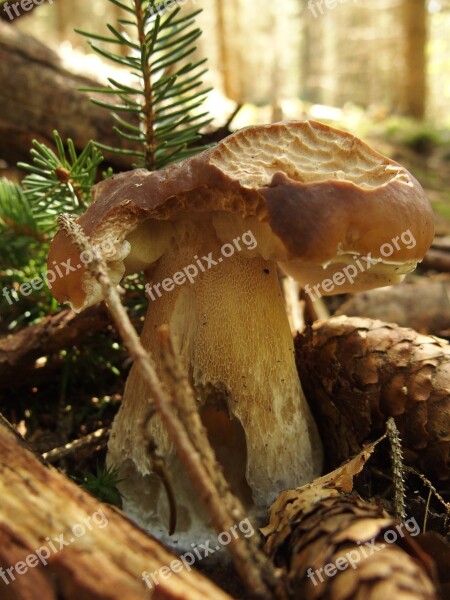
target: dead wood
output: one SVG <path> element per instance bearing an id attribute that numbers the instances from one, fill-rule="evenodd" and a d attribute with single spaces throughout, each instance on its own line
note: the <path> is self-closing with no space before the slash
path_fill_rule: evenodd
<path id="1" fill-rule="evenodd" d="M 106 328 L 110 322 L 104 305 L 98 305 L 78 314 L 68 309 L 64 309 L 59 313 L 45 317 L 36 325 L 25 328 L 16 333 L 0 338 L 0 388 L 14 387 L 27 381 L 25 377 L 25 369 L 30 368 L 39 357 L 46 356 L 81 342 L 90 334 Z M 31 368 L 28 379 L 32 380 L 36 371 Z"/>
<path id="2" fill-rule="evenodd" d="M 440 272 L 450 272 L 450 252 L 433 248 L 431 248 L 425 255 L 420 265 L 420 269 L 425 269 L 434 270 Z"/>
<path id="3" fill-rule="evenodd" d="M 336 310 L 336 315 L 358 316 L 378 319 L 404 327 L 410 327 L 421 333 L 445 336 L 450 328 L 450 276 L 441 274 L 414 282 L 406 282 L 395 286 L 358 293 L 352 296 Z"/>
<path id="4" fill-rule="evenodd" d="M 113 132 L 113 120 L 108 111 L 91 103 L 88 95 L 77 90 L 82 87 L 99 86 L 98 82 L 69 72 L 62 65 L 57 55 L 33 38 L 21 33 L 14 27 L 0 20 L 0 104 L 2 108 L 0 119 L 0 157 L 12 164 L 19 160 L 29 161 L 29 149 L 34 138 L 53 146 L 52 131 L 57 129 L 63 138 L 69 137 L 73 139 L 76 148 L 81 149 L 92 139 L 118 148 L 127 147 L 126 143 Z M 106 154 L 108 161 L 119 169 L 125 170 L 131 167 L 132 160 L 118 155 Z"/>
<path id="5" fill-rule="evenodd" d="M 23 9 L 20 2 L 12 3 L 11 4 L 16 4 L 15 8 L 9 7 L 9 13 L 1 7 L 0 14 L 0 19 L 7 22 L 11 24 L 20 18 L 28 16 L 32 11 L 38 7 L 42 3 L 34 4 L 36 3 L 27 4 L 27 10 Z"/>
<path id="6" fill-rule="evenodd" d="M 19 441 L 14 433 L 0 420 L 0 564 L 5 577 L 0 576 L 0 597 L 4 600 L 55 600 L 60 597 L 66 600 L 141 600 L 153 597 L 177 600 L 225 600 L 230 597 L 194 570 L 190 571 L 183 567 L 178 573 L 167 569 L 158 577 L 159 585 L 150 590 L 142 579 L 142 571 L 151 573 L 170 565 L 176 557 L 130 522 L 119 510 L 101 503 L 78 487 L 55 469 L 46 467 Z M 47 566 L 29 557 L 44 547 L 48 550 Z M 5 570 L 12 567 L 15 580 Z M 27 556 L 32 568 L 26 564 Z M 66 544 L 60 549 L 62 539 Z"/>

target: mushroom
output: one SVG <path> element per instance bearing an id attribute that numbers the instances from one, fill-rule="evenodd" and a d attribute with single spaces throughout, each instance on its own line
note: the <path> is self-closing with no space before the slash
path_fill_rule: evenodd
<path id="1" fill-rule="evenodd" d="M 112 280 L 118 283 L 124 274 L 144 270 L 149 304 L 141 337 L 144 347 L 152 353 L 160 369 L 155 331 L 161 324 L 169 324 L 174 344 L 189 375 L 211 443 L 233 490 L 240 496 L 248 510 L 256 513 L 266 508 L 281 489 L 301 485 L 320 474 L 322 462 L 321 443 L 297 376 L 292 339 L 280 286 L 277 266 L 309 289 L 323 294 L 347 292 L 392 284 L 402 280 L 421 259 L 433 239 L 433 214 L 421 186 L 408 171 L 351 135 L 314 121 L 282 123 L 244 128 L 203 153 L 154 173 L 141 169 L 111 177 L 95 186 L 93 203 L 78 221 L 100 252 L 108 240 L 107 260 Z M 141 425 L 150 400 L 138 371 L 132 368 L 110 438 L 108 462 L 120 468 L 125 510 L 144 527 L 166 541 L 170 510 L 162 483 L 152 471 Z M 165 458 L 177 502 L 177 531 L 169 541 L 188 545 L 195 536 L 208 534 L 202 508 L 158 417 L 153 417 L 149 428 L 159 451 Z M 100 287 L 83 266 L 79 253 L 64 233 L 59 231 L 51 245 L 49 265 L 69 260 L 78 268 L 52 284 L 56 299 L 69 302 L 77 312 L 102 299 Z M 359 262 L 364 268 L 351 279 L 338 276 Z M 388 257 L 379 248 L 397 238 L 396 252 Z M 415 246 L 400 244 L 400 235 L 408 230 Z M 332 290 L 325 280 L 338 281 Z"/>

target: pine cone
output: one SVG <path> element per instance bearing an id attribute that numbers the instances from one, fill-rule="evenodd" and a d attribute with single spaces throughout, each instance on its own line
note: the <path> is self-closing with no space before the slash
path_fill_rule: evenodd
<path id="1" fill-rule="evenodd" d="M 432 580 L 434 576 L 432 563 L 411 536 L 419 534 L 419 527 L 413 518 L 402 525 L 377 506 L 365 502 L 358 497 L 349 495 L 341 496 L 335 490 L 331 490 L 322 497 L 323 490 L 315 490 L 313 485 L 308 489 L 289 490 L 280 494 L 270 511 L 270 525 L 262 531 L 269 536 L 266 545 L 266 550 L 274 559 L 276 564 L 287 568 L 294 598 L 309 600 L 429 600 L 438 598 Z"/>
<path id="2" fill-rule="evenodd" d="M 416 466 L 430 477 L 445 481 L 450 475 L 449 449 L 450 445 L 450 345 L 444 340 L 419 334 L 413 330 L 371 319 L 340 316 L 317 322 L 296 338 L 297 364 L 303 389 L 314 413 L 326 447 L 326 456 L 330 467 L 336 466 L 360 450 L 362 443 L 383 433 L 387 418 L 393 415 L 403 440 L 405 462 Z"/>

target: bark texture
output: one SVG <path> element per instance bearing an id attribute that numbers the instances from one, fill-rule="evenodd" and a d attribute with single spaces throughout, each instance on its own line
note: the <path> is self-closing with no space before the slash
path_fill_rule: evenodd
<path id="1" fill-rule="evenodd" d="M 427 31 L 427 2 L 423 0 L 403 0 L 401 12 L 404 42 L 404 61 L 401 80 L 403 84 L 403 93 L 401 109 L 404 114 L 419 119 L 423 119 L 425 114 L 426 100 L 426 74 L 427 68 L 426 53 Z"/>
<path id="2" fill-rule="evenodd" d="M 142 580 L 142 571 L 150 573 L 169 566 L 176 557 L 126 519 L 120 511 L 99 502 L 53 468 L 48 468 L 38 460 L 0 418 L 0 565 L 5 571 L 6 582 L 0 575 L 0 597 L 5 600 L 135 600 L 158 598 L 177 600 L 225 600 L 231 598 L 198 573 L 182 568 L 179 573 L 171 573 L 168 569 L 158 577 L 159 585 L 150 589 Z M 19 563 L 44 546 L 50 550 L 47 565 L 43 566 L 41 561 L 21 574 L 27 565 Z M 6 570 L 12 566 L 15 582 L 10 579 Z M 86 531 L 83 535 L 73 526 L 85 525 Z M 87 517 L 91 517 L 90 528 L 86 525 Z M 105 520 L 98 518 L 101 510 Z M 58 551 L 52 551 L 51 542 Z M 60 539 L 66 543 L 62 549 Z M 106 527 L 97 526 L 106 522 Z"/>
<path id="3" fill-rule="evenodd" d="M 450 447 L 450 346 L 447 341 L 421 335 L 413 330 L 374 320 L 341 316 L 318 322 L 296 338 L 297 364 L 303 388 L 315 415 L 324 441 L 327 461 L 330 466 L 338 465 L 360 449 L 363 442 L 382 433 L 388 416 L 394 417 L 402 437 L 406 462 L 415 466 L 434 479 L 448 480 L 450 473 L 449 451 Z"/>
<path id="4" fill-rule="evenodd" d="M 20 33 L 12 26 L 0 20 L 0 105 L 2 109 L 0 117 L 0 157 L 12 164 L 19 160 L 29 160 L 29 151 L 33 138 L 53 145 L 52 131 L 57 129 L 63 138 L 71 137 L 77 149 L 82 149 L 90 139 L 111 145 L 117 148 L 126 147 L 126 143 L 113 133 L 113 120 L 108 111 L 91 103 L 88 94 L 77 91 L 82 87 L 99 86 L 98 82 L 68 72 L 61 64 L 57 55 L 31 37 Z M 130 168 L 133 159 L 107 154 L 108 161 L 120 169 Z"/>

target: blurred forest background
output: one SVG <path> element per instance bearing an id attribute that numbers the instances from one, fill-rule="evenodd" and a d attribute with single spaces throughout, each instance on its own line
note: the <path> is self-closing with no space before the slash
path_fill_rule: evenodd
<path id="1" fill-rule="evenodd" d="M 278 0 L 272 3 L 265 0 L 189 0 L 179 3 L 183 14 L 202 7 L 195 23 L 204 32 L 197 42 L 194 59 L 208 58 L 203 81 L 210 88 L 205 105 L 212 118 L 204 142 L 213 141 L 240 127 L 285 119 L 315 119 L 350 131 L 409 168 L 426 190 L 435 210 L 437 233 L 446 252 L 450 244 L 450 0 L 311 0 Z M 101 307 L 76 319 L 69 311 L 63 312 L 46 288 L 29 295 L 13 295 L 13 302 L 0 295 L 0 411 L 43 453 L 74 439 L 98 431 L 95 460 L 101 461 L 109 425 L 118 407 L 130 362 Z M 78 28 L 105 36 L 107 23 L 114 23 L 123 15 L 119 7 L 105 0 L 56 0 L 50 5 L 47 1 L 11 21 L 0 0 L 0 176 L 17 183 L 25 176 L 16 161 L 30 161 L 29 149 L 34 138 L 53 146 L 52 129 L 57 129 L 64 140 L 70 136 L 81 151 L 89 139 L 110 135 L 111 125 L 103 121 L 106 111 L 90 104 L 87 96 L 77 92 L 84 78 L 106 84 L 108 77 L 126 78 L 127 74 L 94 54 L 85 39 L 73 30 Z M 26 229 L 4 211 L 0 216 L 0 289 L 15 289 L 44 271 L 49 237 L 29 236 Z M 363 314 L 414 327 L 422 332 L 450 336 L 448 290 L 442 302 L 435 305 L 433 327 L 392 314 L 375 315 L 364 305 Z M 145 309 L 144 293 L 138 281 L 132 281 L 125 297 L 136 326 L 140 327 Z M 75 466 L 63 463 L 74 476 L 86 479 L 85 470 L 94 471 L 90 449 L 85 456 L 78 454 Z M 116 171 L 131 168 L 132 161 L 106 157 Z M 330 301 L 328 309 L 331 314 L 345 298 Z M 423 319 L 429 307 L 416 312 Z M 381 300 L 376 305 L 393 306 Z M 41 42 L 35 45 L 27 35 Z"/>
<path id="2" fill-rule="evenodd" d="M 280 0 L 276 2 L 232 0 L 185 0 L 179 4 L 183 13 L 202 8 L 196 22 L 203 32 L 197 43 L 196 58 L 206 57 L 208 70 L 204 77 L 205 84 L 213 89 L 205 105 L 214 118 L 213 126 L 223 125 L 238 105 L 241 109 L 231 123 L 231 131 L 250 124 L 287 119 L 311 118 L 334 124 L 366 139 L 382 138 L 379 149 L 401 161 L 406 153 L 388 145 L 402 144 L 419 154 L 419 160 L 406 156 L 419 171 L 416 175 L 425 177 L 439 217 L 445 226 L 450 217 L 449 199 L 428 167 L 436 168 L 446 184 L 446 159 L 450 142 L 450 0 L 329 0 L 325 3 L 315 0 Z M 1 19 L 19 31 L 33 36 L 59 53 L 66 69 L 106 82 L 112 68 L 91 51 L 85 39 L 75 32 L 76 28 L 102 34 L 106 32 L 106 23 L 113 23 L 122 15 L 120 8 L 103 0 L 55 0 L 51 5 L 46 2 L 12 22 L 0 8 Z M 13 153 L 12 159 L 24 158 Z"/>
<path id="3" fill-rule="evenodd" d="M 273 106 L 274 117 L 299 117 L 305 108 L 299 102 L 328 105 L 348 111 L 350 105 L 368 110 L 370 115 L 378 119 L 392 114 L 437 120 L 442 125 L 450 119 L 450 82 L 449 78 L 450 54 L 450 0 L 381 0 L 374 2 L 363 0 L 328 0 L 329 9 L 324 2 L 300 0 L 280 0 L 276 2 L 232 0 L 183 0 L 181 10 L 204 9 L 197 22 L 204 32 L 198 44 L 198 55 L 208 58 L 209 73 L 206 82 L 233 102 Z M 87 70 L 89 62 L 82 61 L 78 53 L 89 53 L 89 46 L 73 29 L 78 28 L 104 34 L 106 23 L 113 23 L 121 14 L 121 9 L 101 0 L 57 0 L 51 5 L 45 3 L 15 23 L 18 29 L 61 51 L 72 69 Z M 96 72 L 101 76 L 101 64 L 91 62 Z M 329 117 L 316 110 L 313 115 Z"/>

